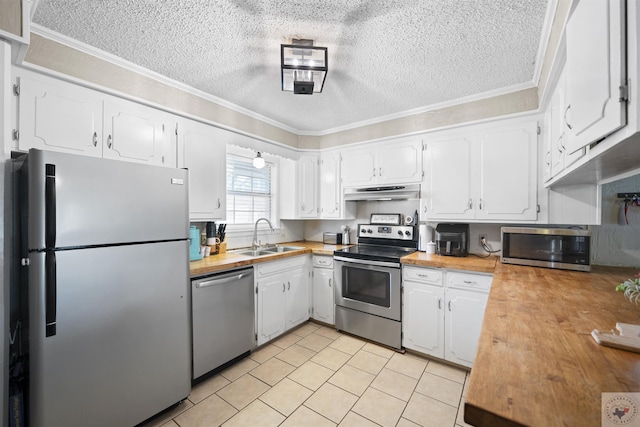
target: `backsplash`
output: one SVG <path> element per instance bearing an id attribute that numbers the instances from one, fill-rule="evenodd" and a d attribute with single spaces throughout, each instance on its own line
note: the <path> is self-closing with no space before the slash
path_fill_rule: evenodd
<path id="1" fill-rule="evenodd" d="M 600 226 L 591 226 L 592 236 L 592 250 L 591 259 L 593 264 L 602 265 L 636 267 L 640 268 L 640 206 L 629 206 L 627 212 L 628 225 L 619 225 L 619 216 L 622 202 L 617 198 L 617 193 L 626 192 L 640 192 L 640 174 L 631 177 L 610 183 L 602 186 L 602 222 Z"/>

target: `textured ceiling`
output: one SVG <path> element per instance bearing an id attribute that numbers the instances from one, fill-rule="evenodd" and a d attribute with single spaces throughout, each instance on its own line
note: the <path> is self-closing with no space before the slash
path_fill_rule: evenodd
<path id="1" fill-rule="evenodd" d="M 532 83 L 548 0 L 324 0 L 39 0 L 33 22 L 262 115 L 303 133 L 321 132 L 510 86 Z M 309 96 L 282 92 L 280 86 L 280 44 L 289 43 L 292 38 L 314 39 L 316 45 L 329 47 L 328 74 L 323 93 Z"/>

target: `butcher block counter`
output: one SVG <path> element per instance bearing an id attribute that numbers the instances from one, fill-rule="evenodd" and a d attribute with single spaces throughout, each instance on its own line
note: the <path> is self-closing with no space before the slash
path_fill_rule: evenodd
<path id="1" fill-rule="evenodd" d="M 640 307 L 630 303 L 621 293 L 615 292 L 615 285 L 638 273 L 638 269 L 594 267 L 590 273 L 530 267 L 512 266 L 498 262 L 484 318 L 478 352 L 471 373 L 465 408 L 465 421 L 475 426 L 599 426 L 601 422 L 601 392 L 640 392 L 640 354 L 598 345 L 590 334 L 592 330 L 609 331 L 615 327 L 616 322 L 640 324 Z"/>
<path id="2" fill-rule="evenodd" d="M 194 277 L 216 272 L 258 263 L 263 262 L 271 261 L 288 257 L 311 253 L 319 255 L 328 255 L 333 256 L 333 251 L 346 247 L 343 245 L 330 245 L 319 242 L 301 241 L 294 242 L 280 243 L 279 246 L 295 246 L 304 247 L 305 249 L 280 253 L 275 253 L 272 255 L 255 257 L 229 252 L 210 256 L 197 261 L 190 261 L 190 276 Z"/>
<path id="3" fill-rule="evenodd" d="M 400 263 L 405 264 L 414 265 L 423 267 L 442 268 L 457 270 L 469 270 L 477 272 L 493 273 L 499 258 L 494 256 L 486 257 L 475 256 L 471 255 L 464 257 L 443 256 L 435 254 L 428 254 L 424 252 L 415 252 L 402 258 Z"/>

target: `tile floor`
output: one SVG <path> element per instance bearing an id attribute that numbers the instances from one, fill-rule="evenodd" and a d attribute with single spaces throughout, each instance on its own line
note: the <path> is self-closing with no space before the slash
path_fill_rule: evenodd
<path id="1" fill-rule="evenodd" d="M 195 386 L 187 400 L 173 410 L 147 422 L 143 427 L 278 426 L 402 426 L 466 426 L 463 420 L 463 404 L 469 372 L 443 363 L 407 353 L 402 354 L 312 322 L 308 322 L 298 328 L 256 350 L 247 358 Z"/>

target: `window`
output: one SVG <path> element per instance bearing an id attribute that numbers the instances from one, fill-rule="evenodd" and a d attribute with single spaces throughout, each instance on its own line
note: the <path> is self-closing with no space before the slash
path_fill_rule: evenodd
<path id="1" fill-rule="evenodd" d="M 255 169 L 252 164 L 253 159 L 231 154 L 227 154 L 227 213 L 226 218 L 228 224 L 236 224 L 253 225 L 257 219 L 264 217 L 273 222 L 274 217 L 272 196 L 273 163 L 267 162 L 263 169 Z"/>

